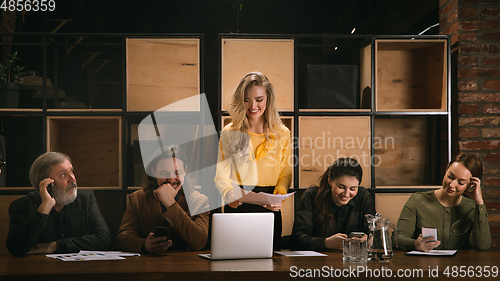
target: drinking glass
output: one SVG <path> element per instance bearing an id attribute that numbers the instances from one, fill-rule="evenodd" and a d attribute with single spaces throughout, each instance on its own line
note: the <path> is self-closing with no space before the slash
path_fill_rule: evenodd
<path id="1" fill-rule="evenodd" d="M 368 252 L 367 241 L 364 241 L 360 239 L 351 239 L 349 245 L 350 243 L 350 250 L 349 261 L 352 262 L 366 263 L 368 260 Z"/>
<path id="2" fill-rule="evenodd" d="M 349 261 L 350 255 L 350 239 L 346 239 L 342 241 L 343 245 L 343 260 L 345 261 Z"/>

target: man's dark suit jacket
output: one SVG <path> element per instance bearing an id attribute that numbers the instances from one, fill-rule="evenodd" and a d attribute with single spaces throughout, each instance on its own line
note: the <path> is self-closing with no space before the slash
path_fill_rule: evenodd
<path id="1" fill-rule="evenodd" d="M 52 209 L 49 215 L 38 213 L 38 207 L 42 204 L 41 199 L 38 193 L 32 192 L 27 195 L 12 202 L 9 208 L 10 225 L 6 245 L 10 253 L 16 256 L 21 256 L 26 254 L 30 251 L 31 247 L 38 243 L 44 243 L 56 241 L 61 253 L 73 253 L 82 250 L 108 250 L 111 240 L 111 235 L 107 225 L 99 210 L 93 191 L 89 190 L 78 190 L 75 201 L 64 207 L 63 211 L 60 213 Z"/>

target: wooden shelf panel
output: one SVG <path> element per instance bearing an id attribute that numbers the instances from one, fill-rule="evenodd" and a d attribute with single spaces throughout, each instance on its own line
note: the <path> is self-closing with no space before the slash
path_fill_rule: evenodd
<path id="1" fill-rule="evenodd" d="M 168 105 L 200 94 L 200 76 L 199 39 L 195 38 L 145 39 L 135 39 L 127 38 L 126 43 L 127 52 L 126 56 L 127 72 L 127 111 L 154 111 Z M 200 103 L 181 102 L 176 105 L 176 111 L 200 111 Z"/>
<path id="2" fill-rule="evenodd" d="M 0 187 L 0 191 L 5 192 L 28 192 L 36 190 L 32 187 Z"/>
<path id="3" fill-rule="evenodd" d="M 292 195 L 283 202 L 281 211 L 282 213 L 282 236 L 284 236 L 291 235 L 293 228 L 294 219 L 295 215 L 295 203 L 294 205 L 295 200 L 294 195 Z"/>
<path id="4" fill-rule="evenodd" d="M 65 153 L 72 159 L 76 177 L 79 186 L 94 189 L 94 187 L 115 189 L 121 187 L 121 117 L 70 117 L 48 116 L 48 134 L 47 151 L 57 151 Z"/>
<path id="5" fill-rule="evenodd" d="M 294 107 L 294 39 L 234 39 L 222 38 L 222 60 L 221 101 L 222 111 L 226 111 L 231 98 L 242 77 L 246 74 L 253 71 L 258 71 L 266 75 L 273 85 L 276 98 L 276 104 L 279 111 L 293 111 Z"/>
<path id="6" fill-rule="evenodd" d="M 340 117 L 312 117 L 300 116 L 299 121 L 299 188 L 307 188 L 311 185 L 318 184 L 318 179 L 335 160 L 342 157 L 349 157 L 354 158 L 359 162 L 363 169 L 363 176 L 361 185 L 367 187 L 371 187 L 370 148 L 370 117 L 366 116 Z"/>
<path id="7" fill-rule="evenodd" d="M 0 112 L 11 112 L 15 113 L 20 112 L 43 112 L 43 109 L 38 109 L 20 108 L 0 108 Z"/>
<path id="8" fill-rule="evenodd" d="M 375 140 L 374 144 L 375 152 L 375 185 L 380 186 L 421 185 L 428 184 L 428 175 L 426 175 L 427 168 L 432 160 L 429 156 L 427 119 L 422 118 L 408 119 L 375 119 Z"/>
<path id="9" fill-rule="evenodd" d="M 440 111 L 447 111 L 447 42 L 444 38 L 439 40 L 376 40 L 375 51 L 376 76 L 375 101 L 376 111 L 416 110 L 421 109 Z"/>
<path id="10" fill-rule="evenodd" d="M 387 193 L 379 193 L 375 195 L 375 208 L 378 213 L 380 213 L 382 218 L 386 218 L 390 220 L 390 222 L 396 225 L 402 210 L 408 199 L 413 193 L 393 193 L 395 194 Z"/>

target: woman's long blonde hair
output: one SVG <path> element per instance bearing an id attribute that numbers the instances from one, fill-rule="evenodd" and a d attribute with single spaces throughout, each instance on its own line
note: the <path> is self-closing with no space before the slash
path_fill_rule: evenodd
<path id="1" fill-rule="evenodd" d="M 245 104 L 244 100 L 246 91 L 250 89 L 254 86 L 260 86 L 266 89 L 267 100 L 266 107 L 264 114 L 264 130 L 266 139 L 269 139 L 269 133 L 273 132 L 283 125 L 276 106 L 276 101 L 273 86 L 265 75 L 259 72 L 250 72 L 243 76 L 238 85 L 233 95 L 228 107 L 228 112 L 232 118 L 232 124 L 231 129 L 235 131 L 247 132 L 249 127 L 248 117 L 247 119 Z"/>

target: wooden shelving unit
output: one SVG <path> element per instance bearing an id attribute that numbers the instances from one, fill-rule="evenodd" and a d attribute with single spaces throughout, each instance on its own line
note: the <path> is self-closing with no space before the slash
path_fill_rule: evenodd
<path id="1" fill-rule="evenodd" d="M 303 191 L 317 180 L 337 155 L 366 157 L 373 161 L 362 161 L 364 174 L 362 185 L 369 189 L 380 213 L 395 223 L 401 207 L 412 192 L 440 187 L 444 169 L 451 156 L 450 69 L 450 49 L 448 36 L 292 35 L 220 34 L 218 39 L 219 51 L 218 91 L 207 96 L 218 108 L 212 114 L 218 131 L 230 120 L 226 111 L 228 100 L 243 75 L 251 71 L 259 71 L 267 75 L 275 87 L 278 107 L 284 123 L 292 132 L 294 164 L 291 191 L 297 192 L 293 200 L 287 200 L 283 208 L 283 236 L 291 233 L 295 211 Z M 27 69 L 38 70 L 44 84 L 25 90 L 21 108 L 0 108 L 0 124 L 8 146 L 5 173 L 8 177 L 7 187 L 0 187 L 0 200 L 3 206 L 32 190 L 27 176 L 31 163 L 45 151 L 57 150 L 65 152 L 72 157 L 79 186 L 95 190 L 99 206 L 114 236 L 126 206 L 126 196 L 139 187 L 143 171 L 138 126 L 143 119 L 164 106 L 204 93 L 204 36 L 199 34 L 179 35 L 153 34 L 145 36 L 122 34 L 11 34 L 16 37 L 13 48 L 18 49 Z M 160 135 L 172 131 L 203 138 L 205 128 L 191 126 L 188 119 L 203 115 L 200 102 L 176 103 L 169 114 L 191 114 L 182 125 L 166 123 L 158 126 Z M 345 89 L 336 89 L 335 95 L 329 93 L 333 81 L 322 81 L 322 76 L 348 81 Z M 84 104 L 84 108 L 60 108 L 66 96 Z M 204 168 L 203 157 L 192 152 L 190 160 L 197 170 Z M 344 67 L 353 70 L 350 77 L 333 77 L 328 75 Z M 217 141 L 207 139 L 205 152 L 217 154 Z M 342 139 L 343 144 L 320 146 L 328 138 L 334 142 Z M 312 158 L 313 150 L 323 155 L 320 164 Z M 189 152 L 200 145 L 194 142 L 185 146 Z M 155 134 L 140 136 L 155 142 Z M 343 95 L 348 95 L 349 102 L 342 103 Z M 4 226 L 8 218 L 0 217 Z M 312 70 L 322 73 L 316 77 Z"/>

